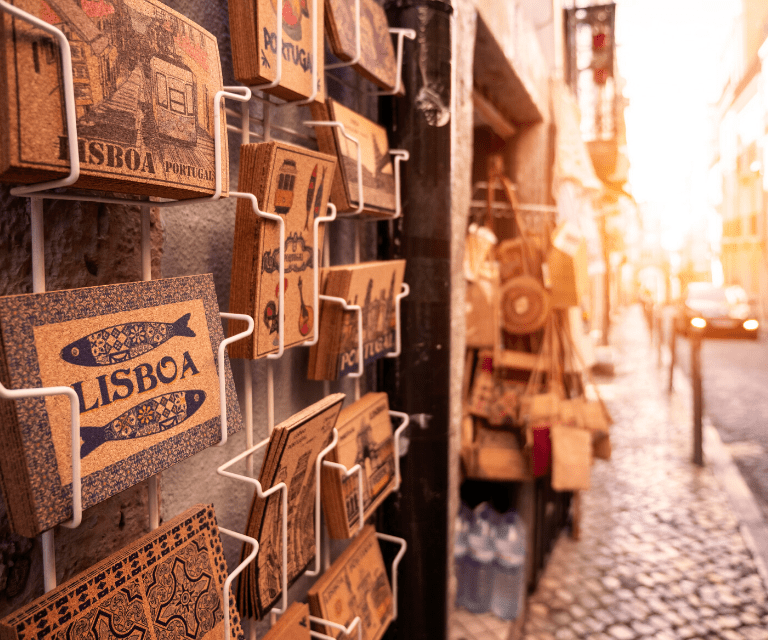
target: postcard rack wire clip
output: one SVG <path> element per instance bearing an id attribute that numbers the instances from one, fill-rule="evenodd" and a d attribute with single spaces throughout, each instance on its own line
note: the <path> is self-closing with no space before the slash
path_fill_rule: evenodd
<path id="1" fill-rule="evenodd" d="M 318 624 L 335 629 L 342 632 L 344 638 L 350 638 L 354 629 L 356 628 L 358 640 L 363 640 L 361 620 L 359 616 L 356 616 L 349 625 L 345 627 L 344 625 L 311 615 L 309 617 L 310 623 Z M 310 629 L 310 637 L 317 638 L 323 640 L 336 640 L 336 638 L 315 630 Z"/>

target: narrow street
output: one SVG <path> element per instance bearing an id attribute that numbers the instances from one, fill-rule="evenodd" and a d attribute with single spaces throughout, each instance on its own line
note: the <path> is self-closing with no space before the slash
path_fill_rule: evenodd
<path id="1" fill-rule="evenodd" d="M 768 360 L 768 337 L 765 333 L 756 340 L 730 339 L 704 339 L 702 347 L 701 360 L 704 396 L 704 412 L 711 420 L 756 499 L 765 517 L 768 518 L 768 372 L 764 365 Z M 677 344 L 677 361 L 690 380 L 690 344 L 685 338 L 679 338 Z"/>

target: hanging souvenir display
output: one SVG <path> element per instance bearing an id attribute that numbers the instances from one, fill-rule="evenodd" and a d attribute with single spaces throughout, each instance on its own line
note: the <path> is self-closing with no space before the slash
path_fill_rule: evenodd
<path id="1" fill-rule="evenodd" d="M 0 380 L 10 390 L 62 386 L 73 388 L 79 398 L 82 501 L 86 509 L 221 440 L 220 386 L 216 355 L 223 336 L 212 275 L 204 275 L 4 297 L 0 297 Z M 72 517 L 72 479 L 70 401 L 66 394 L 13 400 L 0 400 L 3 428 L 0 432 L 0 472 L 11 524 L 15 531 L 30 537 Z M 229 434 L 243 426 L 229 364 L 225 358 L 225 387 Z"/>
<path id="2" fill-rule="evenodd" d="M 229 185 L 226 118 L 222 107 L 219 123 L 214 120 L 214 97 L 223 87 L 217 39 L 186 17 L 155 0 L 117 0 L 102 3 L 65 0 L 14 0 L 13 5 L 65 31 L 71 48 L 80 167 L 80 176 L 74 187 L 175 198 L 211 195 L 215 189 L 214 138 L 216 126 L 221 130 L 222 187 L 225 194 Z M 63 88 L 61 55 L 57 41 L 29 23 L 4 12 L 0 16 L 0 180 L 27 183 L 67 176 L 71 165 Z"/>
<path id="3" fill-rule="evenodd" d="M 336 165 L 335 159 L 327 155 L 281 142 L 242 145 L 238 190 L 255 194 L 261 210 L 283 215 L 285 227 L 284 260 L 284 348 L 297 346 L 314 337 L 314 242 L 314 219 L 325 214 Z M 254 359 L 278 351 L 279 256 L 279 224 L 256 215 L 249 200 L 240 199 L 237 204 L 231 278 L 230 312 L 252 315 L 256 324 L 253 335 L 229 346 L 230 356 Z M 235 321 L 229 323 L 229 334 L 233 335 L 244 329 L 244 323 Z M 323 247 L 324 227 L 321 223 L 318 232 L 319 249 Z"/>

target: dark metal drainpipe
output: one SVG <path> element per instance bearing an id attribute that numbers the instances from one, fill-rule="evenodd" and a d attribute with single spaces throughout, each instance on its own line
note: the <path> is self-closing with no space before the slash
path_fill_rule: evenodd
<path id="1" fill-rule="evenodd" d="M 406 258 L 406 279 L 412 291 L 401 307 L 403 355 L 380 365 L 381 387 L 390 394 L 391 407 L 412 414 L 409 452 L 402 462 L 402 485 L 398 496 L 388 501 L 380 516 L 382 529 L 403 536 L 409 544 L 399 572 L 399 618 L 387 637 L 442 640 L 447 637 L 449 454 L 449 359 L 451 348 L 450 299 L 451 267 L 450 261 L 451 219 L 451 22 L 452 6 L 442 1 L 396 0 L 385 4 L 391 26 L 411 28 L 418 34 L 415 41 L 405 40 L 403 76 L 405 97 L 381 100 L 382 122 L 392 122 L 391 147 L 409 149 L 411 159 L 403 165 L 403 217 L 396 222 L 395 233 L 380 248 L 381 258 Z"/>

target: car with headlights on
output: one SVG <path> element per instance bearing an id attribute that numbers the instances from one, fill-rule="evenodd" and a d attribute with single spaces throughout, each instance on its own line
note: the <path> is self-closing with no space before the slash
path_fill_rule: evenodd
<path id="1" fill-rule="evenodd" d="M 676 330 L 687 336 L 697 329 L 704 337 L 740 337 L 756 339 L 759 331 L 759 322 L 750 304 L 746 293 L 742 287 L 735 285 L 722 287 L 706 282 L 693 282 L 688 285 L 684 296 L 679 304 L 675 322 Z"/>

